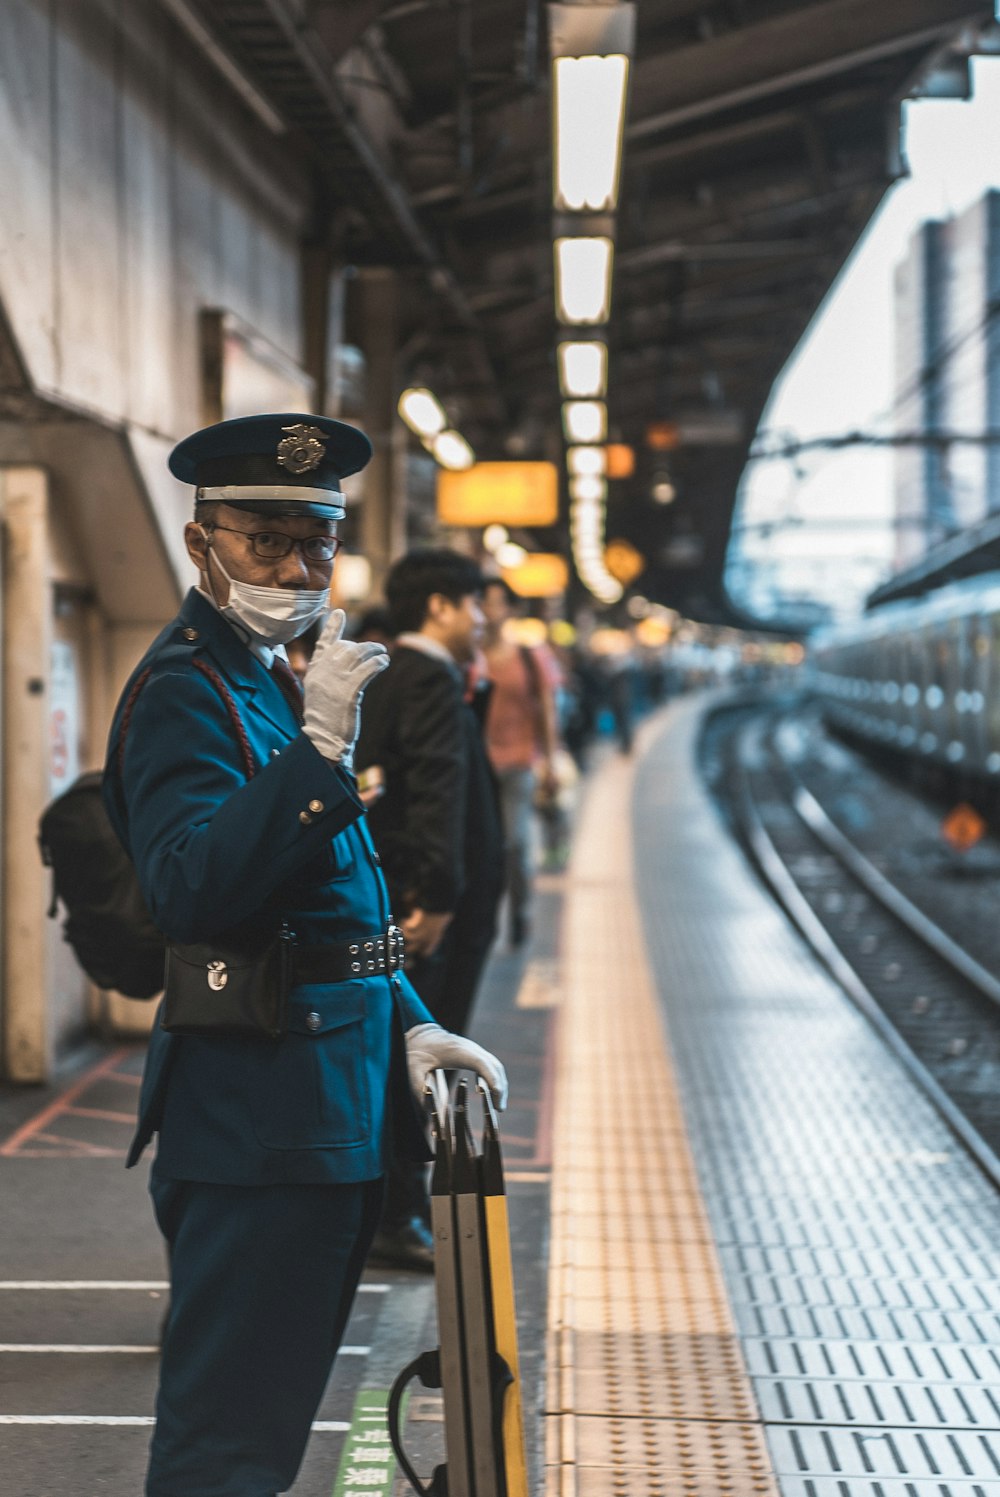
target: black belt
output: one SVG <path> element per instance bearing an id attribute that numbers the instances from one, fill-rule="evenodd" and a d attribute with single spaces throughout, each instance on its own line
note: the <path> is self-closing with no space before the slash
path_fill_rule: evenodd
<path id="1" fill-rule="evenodd" d="M 351 942 L 294 947 L 293 983 L 334 983 L 372 975 L 387 974 L 402 968 L 404 964 L 404 936 L 398 925 L 390 924 L 384 933 L 372 936 L 360 936 Z"/>

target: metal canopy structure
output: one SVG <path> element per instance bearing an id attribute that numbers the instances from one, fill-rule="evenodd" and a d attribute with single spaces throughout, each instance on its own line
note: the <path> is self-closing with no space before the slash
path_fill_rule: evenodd
<path id="1" fill-rule="evenodd" d="M 918 563 L 901 571 L 872 592 L 865 604 L 868 612 L 888 603 L 921 597 L 949 583 L 1000 570 L 1000 516 L 994 515 L 928 550 Z"/>
<path id="2" fill-rule="evenodd" d="M 640 587 L 649 597 L 708 621 L 733 621 L 721 579 L 734 501 L 751 439 L 770 388 L 889 185 L 906 169 L 899 143 L 901 101 L 913 96 L 967 97 L 971 54 L 997 48 L 990 0 L 644 0 L 638 12 L 618 221 L 614 302 L 608 338 L 614 376 L 609 394 L 611 437 L 636 448 L 635 473 L 614 483 L 608 506 L 608 536 L 629 539 L 648 560 Z M 415 375 L 432 386 L 480 457 L 561 457 L 553 301 L 550 109 L 546 8 L 536 0 L 162 0 L 193 34 L 199 30 L 315 162 L 322 222 L 349 263 L 396 267 L 406 288 L 404 341 Z M 669 450 L 649 448 L 646 434 L 658 423 Z"/>

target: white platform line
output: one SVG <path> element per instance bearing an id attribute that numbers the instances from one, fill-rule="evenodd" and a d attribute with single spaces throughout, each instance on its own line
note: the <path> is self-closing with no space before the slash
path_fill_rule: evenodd
<path id="1" fill-rule="evenodd" d="M 0 1278 L 0 1289 L 44 1290 L 73 1289 L 114 1290 L 144 1290 L 148 1293 L 164 1293 L 172 1286 L 166 1278 Z M 358 1295 L 388 1295 L 391 1284 L 358 1284 Z"/>
<path id="2" fill-rule="evenodd" d="M 107 1281 L 87 1280 L 71 1281 L 12 1280 L 0 1282 L 0 1290 L 23 1291 L 154 1291 L 163 1292 L 169 1289 L 169 1281 Z"/>
<path id="3" fill-rule="evenodd" d="M 0 1353 L 15 1354 L 37 1353 L 58 1354 L 155 1354 L 160 1348 L 156 1345 L 75 1344 L 26 1344 L 0 1343 Z"/>
<path id="4" fill-rule="evenodd" d="M 31 1280 L 0 1280 L 0 1291 L 168 1291 L 170 1286 L 168 1281 L 110 1281 L 88 1280 L 66 1281 Z M 391 1285 L 383 1283 L 363 1283 L 358 1286 L 358 1293 L 383 1294 L 390 1292 Z"/>
<path id="5" fill-rule="evenodd" d="M 76 1344 L 0 1343 L 0 1354 L 158 1354 L 161 1348 L 155 1344 L 144 1345 L 114 1344 Z M 355 1356 L 364 1357 L 370 1355 L 371 1347 L 362 1345 L 341 1345 L 337 1356 Z"/>
<path id="6" fill-rule="evenodd" d="M 151 1427 L 155 1422 L 154 1416 L 97 1416 L 75 1415 L 34 1415 L 0 1414 L 0 1425 L 55 1426 L 108 1426 Z"/>
<path id="7" fill-rule="evenodd" d="M 153 1416 L 96 1416 L 74 1415 L 30 1415 L 0 1414 L 0 1425 L 45 1426 L 152 1427 L 156 1421 Z M 312 1425 L 313 1432 L 348 1432 L 351 1427 L 350 1423 L 341 1421 L 315 1421 Z"/>

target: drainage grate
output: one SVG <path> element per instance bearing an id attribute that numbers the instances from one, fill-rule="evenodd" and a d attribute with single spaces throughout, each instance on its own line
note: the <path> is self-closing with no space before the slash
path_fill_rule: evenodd
<path id="1" fill-rule="evenodd" d="M 900 1478 L 921 1482 L 932 1480 L 1000 1481 L 1000 1437 L 995 1433 L 963 1431 L 884 1429 L 860 1426 L 849 1429 L 803 1425 L 786 1427 L 769 1426 L 768 1437 L 776 1471 L 780 1474 L 858 1476 Z"/>

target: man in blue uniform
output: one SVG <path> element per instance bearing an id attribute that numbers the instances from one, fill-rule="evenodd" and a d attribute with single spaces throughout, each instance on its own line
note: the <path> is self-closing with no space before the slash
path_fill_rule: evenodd
<path id="1" fill-rule="evenodd" d="M 112 725 L 105 781 L 107 811 L 135 866 L 150 911 L 171 945 L 173 978 L 149 1050 L 130 1165 L 158 1132 L 151 1186 L 157 1218 L 170 1250 L 172 1288 L 146 1497 L 272 1497 L 294 1482 L 378 1217 L 388 1143 L 421 1158 L 427 1151 L 413 1097 L 435 1066 L 468 1067 L 483 1076 L 502 1106 L 507 1084 L 500 1062 L 477 1046 L 436 1026 L 402 971 L 400 943 L 351 768 L 363 688 L 388 662 L 383 645 L 344 641 L 342 613 L 330 615 L 301 690 L 284 659 L 284 645 L 325 613 L 343 509 L 340 479 L 364 466 L 372 449 L 362 432 L 327 418 L 292 413 L 224 422 L 188 437 L 170 455 L 171 472 L 195 486 L 195 514 L 184 535 L 200 581 L 132 674 Z M 227 999 L 244 979 L 272 972 L 261 964 L 282 933 L 291 964 L 279 1037 L 230 1026 Z"/>

